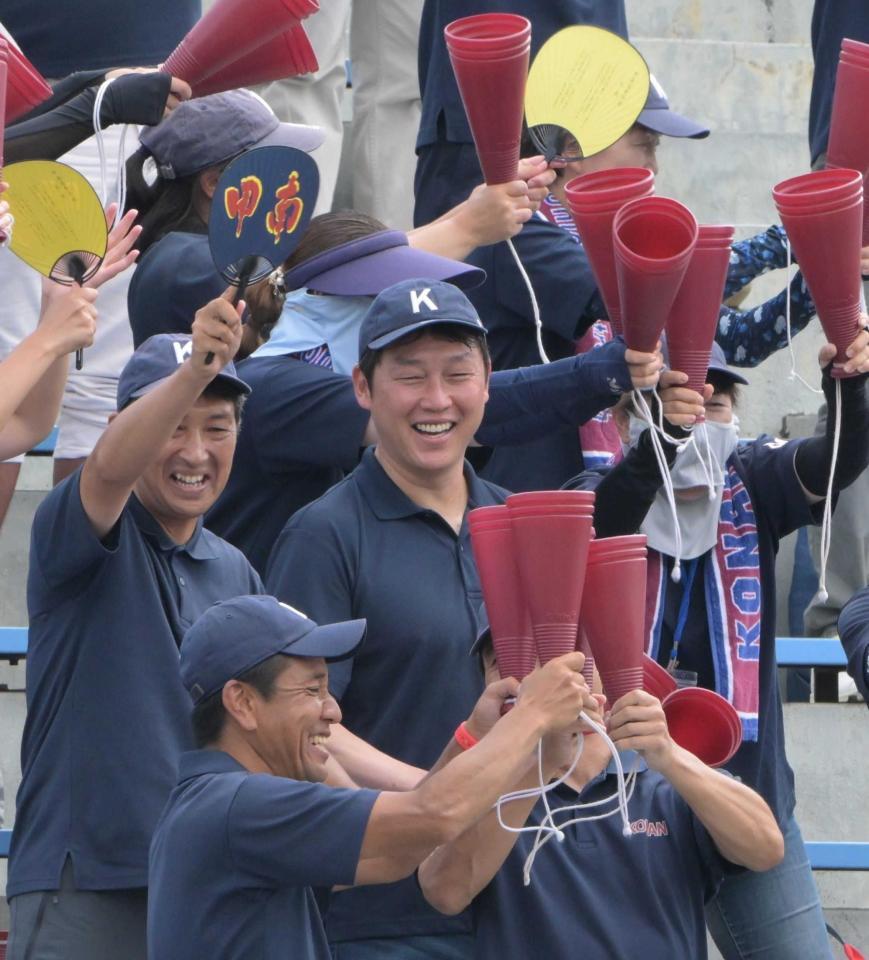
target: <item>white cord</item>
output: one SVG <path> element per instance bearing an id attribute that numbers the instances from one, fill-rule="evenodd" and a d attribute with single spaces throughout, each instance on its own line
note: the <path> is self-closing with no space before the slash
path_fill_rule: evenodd
<path id="1" fill-rule="evenodd" d="M 95 97 L 92 119 L 99 160 L 100 186 L 100 194 L 102 203 L 105 209 L 109 202 L 107 179 L 107 169 L 106 154 L 101 123 L 101 111 L 104 98 L 107 90 L 115 78 L 108 78 L 100 86 Z M 124 124 L 121 131 L 116 162 L 117 177 L 116 186 L 117 216 L 122 216 L 126 200 L 126 159 L 125 142 L 129 124 Z"/>
<path id="2" fill-rule="evenodd" d="M 791 244 L 789 239 L 786 235 L 787 262 L 786 267 L 786 305 L 785 309 L 787 342 L 791 361 L 791 370 L 789 374 L 789 380 L 797 380 L 813 393 L 823 395 L 823 391 L 814 387 L 797 372 L 796 361 L 792 340 L 791 313 L 791 284 L 792 276 L 791 272 L 793 264 Z"/>
<path id="3" fill-rule="evenodd" d="M 828 593 L 826 587 L 826 572 L 831 543 L 831 533 L 833 485 L 841 435 L 842 381 L 838 377 L 835 381 L 835 406 L 833 447 L 821 528 L 819 587 L 816 597 L 822 604 L 828 600 Z"/>
<path id="4" fill-rule="evenodd" d="M 519 271 L 523 279 L 529 295 L 534 319 L 538 352 L 541 360 L 545 365 L 550 362 L 545 350 L 542 339 L 542 321 L 539 306 L 532 283 L 511 239 L 507 239 L 506 242 Z"/>

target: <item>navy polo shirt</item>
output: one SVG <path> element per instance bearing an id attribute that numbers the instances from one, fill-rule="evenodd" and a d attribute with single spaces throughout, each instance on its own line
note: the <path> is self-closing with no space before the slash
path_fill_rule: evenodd
<path id="1" fill-rule="evenodd" d="M 624 0 L 476 0 L 470 12 L 466 0 L 426 0 L 421 16 L 418 61 L 422 109 L 417 148 L 445 139 L 455 143 L 472 143 L 472 137 L 443 36 L 443 30 L 452 21 L 472 13 L 515 13 L 527 17 L 532 23 L 531 54 L 532 61 L 540 47 L 553 34 L 566 27 L 581 24 L 594 24 L 611 30 L 627 38 L 627 28 Z M 439 134 L 439 122 L 443 131 Z"/>
<path id="2" fill-rule="evenodd" d="M 741 443 L 729 460 L 745 484 L 752 503 L 757 530 L 762 615 L 759 642 L 759 713 L 757 742 L 744 741 L 726 769 L 760 793 L 770 806 L 779 822 L 783 823 L 793 812 L 795 802 L 793 774 L 786 757 L 782 714 L 775 650 L 776 625 L 775 621 L 776 603 L 775 560 L 780 539 L 800 527 L 816 523 L 824 504 L 811 507 L 798 480 L 794 464 L 797 446 L 804 440 L 786 442 L 763 436 L 752 442 Z M 708 554 L 703 557 L 694 580 L 687 618 L 679 646 L 679 668 L 697 673 L 699 686 L 715 689 L 715 675 L 709 639 L 702 565 Z M 665 577 L 664 612 L 657 660 L 666 667 L 671 651 L 686 578 L 677 584 Z M 580 487 L 595 487 L 603 473 L 589 472 Z M 664 557 L 668 572 L 672 565 L 672 558 Z"/>
<path id="3" fill-rule="evenodd" d="M 237 595 L 262 592 L 261 582 L 241 553 L 199 525 L 187 544 L 175 545 L 148 511 L 132 495 L 113 529 L 101 542 L 82 507 L 79 489 L 80 470 L 53 490 L 38 508 L 33 522 L 28 582 L 29 644 L 27 663 L 27 715 L 22 744 L 23 779 L 18 794 L 6 895 L 58 888 L 65 859 L 71 857 L 77 888 L 99 890 L 145 887 L 150 835 L 176 779 L 177 756 L 191 745 L 190 701 L 178 674 L 178 648 L 186 628 L 213 602 Z"/>
<path id="4" fill-rule="evenodd" d="M 147 939 L 149 958 L 180 960 L 328 960 L 330 955 L 312 888 L 353 884 L 368 820 L 378 792 L 367 790 L 347 790 L 265 774 L 252 774 L 224 752 L 200 749 L 181 756 L 179 778 L 156 828 L 151 849 Z"/>
<path id="5" fill-rule="evenodd" d="M 707 956 L 704 900 L 712 896 L 725 872 L 736 869 L 719 855 L 710 836 L 668 781 L 655 771 L 640 772 L 628 806 L 632 837 L 623 837 L 621 816 L 565 827 L 565 842 L 549 841 L 535 859 L 529 887 L 523 886 L 522 869 L 535 835 L 522 833 L 498 873 L 472 904 L 477 960 L 502 960 L 506 957 L 581 957 L 585 960 L 623 960 L 675 958 L 701 960 Z M 609 774 L 595 778 L 579 795 L 564 784 L 550 794 L 550 805 L 601 800 L 616 793 L 616 776 Z M 529 816 L 528 825 L 539 825 L 545 812 L 540 801 Z"/>
<path id="6" fill-rule="evenodd" d="M 251 357 L 238 365 L 239 374 L 254 389 L 246 405 L 232 472 L 226 488 L 206 517 L 207 526 L 240 548 L 258 571 L 264 571 L 275 540 L 290 516 L 323 494 L 357 464 L 369 415 L 356 403 L 351 378 L 285 356 Z M 585 356 L 566 359 L 561 363 L 499 372 L 492 375 L 484 418 L 476 437 L 481 444 L 493 445 L 521 443 L 554 430 L 570 429 L 616 402 L 622 390 L 630 389 L 630 378 L 624 359 L 624 344 L 620 341 Z"/>
<path id="7" fill-rule="evenodd" d="M 392 481 L 369 449 L 354 472 L 320 499 L 297 513 L 277 539 L 266 578 L 269 590 L 322 623 L 364 616 L 369 621 L 366 642 L 354 658 L 330 665 L 330 688 L 340 703 L 346 727 L 382 751 L 427 770 L 436 761 L 460 722 L 468 717 L 482 689 L 480 670 L 468 653 L 478 630 L 477 613 L 482 597 L 465 520 L 458 535 L 439 514 L 414 504 Z M 428 906 L 413 878 L 390 885 L 360 888 L 333 894 L 325 922 L 330 941 L 375 937 L 395 937 L 469 931 L 468 917 L 445 918 Z M 503 502 L 506 492 L 482 481 L 466 466 L 470 508 Z"/>
<path id="8" fill-rule="evenodd" d="M 212 259 L 207 235 L 178 231 L 165 235 L 147 250 L 133 272 L 128 291 L 128 313 L 135 348 L 139 346 L 149 337 L 159 333 L 190 333 L 195 314 L 203 306 L 223 293 L 228 285 L 218 272 Z"/>

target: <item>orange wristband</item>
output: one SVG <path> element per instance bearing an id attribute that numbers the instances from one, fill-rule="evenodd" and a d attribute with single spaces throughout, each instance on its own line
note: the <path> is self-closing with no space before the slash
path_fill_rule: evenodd
<path id="1" fill-rule="evenodd" d="M 479 742 L 467 729 L 464 720 L 456 729 L 454 736 L 457 743 L 462 750 L 467 750 L 473 747 Z"/>

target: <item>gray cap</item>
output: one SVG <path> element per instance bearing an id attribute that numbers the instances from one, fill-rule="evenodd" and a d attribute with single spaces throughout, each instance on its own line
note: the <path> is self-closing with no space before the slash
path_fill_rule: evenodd
<path id="1" fill-rule="evenodd" d="M 228 91 L 183 102 L 164 120 L 157 125 L 143 128 L 139 136 L 140 142 L 153 157 L 160 175 L 165 179 L 181 178 L 222 163 L 254 147 L 269 146 L 286 146 L 310 152 L 322 143 L 325 135 L 320 127 L 282 123 L 262 98 L 246 89 Z"/>

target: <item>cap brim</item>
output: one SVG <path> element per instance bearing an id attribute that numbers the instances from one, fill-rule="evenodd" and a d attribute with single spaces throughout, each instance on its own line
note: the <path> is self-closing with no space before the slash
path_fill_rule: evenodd
<path id="1" fill-rule="evenodd" d="M 350 261 L 306 279 L 306 287 L 322 293 L 350 296 L 355 295 L 376 296 L 395 283 L 419 277 L 449 282 L 463 290 L 471 289 L 485 282 L 486 274 L 482 269 L 405 245 L 400 245 L 387 248 Z"/>
<path id="2" fill-rule="evenodd" d="M 667 108 L 655 108 L 653 109 L 644 109 L 637 118 L 636 123 L 663 135 L 679 138 L 703 139 L 709 135 L 710 130 L 694 121 Z"/>
<path id="3" fill-rule="evenodd" d="M 365 637 L 367 622 L 364 618 L 330 624 L 319 625 L 300 639 L 286 646 L 281 652 L 291 656 L 314 657 L 321 657 L 330 662 L 343 660 L 353 655 Z"/>
<path id="4" fill-rule="evenodd" d="M 325 138 L 325 131 L 320 127 L 302 124 L 278 123 L 276 128 L 256 143 L 251 145 L 248 149 L 270 146 L 283 146 L 298 149 L 309 154 L 322 144 Z"/>
<path id="5" fill-rule="evenodd" d="M 455 319 L 443 317 L 431 319 L 417 322 L 390 332 L 372 341 L 367 345 L 368 349 L 377 350 L 385 348 L 397 341 L 419 330 L 435 326 L 460 326 L 483 336 L 487 333 L 483 326 L 464 319 Z"/>
<path id="6" fill-rule="evenodd" d="M 735 383 L 745 385 L 749 385 L 749 381 L 745 377 L 726 366 L 712 362 L 708 366 L 708 373 L 716 373 L 723 376 Z"/>
<path id="7" fill-rule="evenodd" d="M 226 384 L 233 386 L 238 394 L 247 396 L 251 393 L 252 389 L 247 383 L 239 378 L 221 371 L 211 382 L 221 381 Z M 150 392 L 171 377 L 167 376 L 154 381 L 148 384 L 131 394 L 125 403 L 145 395 Z"/>

